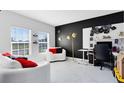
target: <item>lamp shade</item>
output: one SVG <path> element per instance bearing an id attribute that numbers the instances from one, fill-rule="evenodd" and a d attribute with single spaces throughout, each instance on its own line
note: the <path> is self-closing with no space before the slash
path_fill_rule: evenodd
<path id="1" fill-rule="evenodd" d="M 69 41 L 71 39 L 69 35 L 66 37 Z"/>
<path id="2" fill-rule="evenodd" d="M 76 33 L 72 33 L 72 38 L 76 38 L 77 33 L 76 35 Z"/>
<path id="3" fill-rule="evenodd" d="M 62 38 L 60 37 L 57 39 L 60 41 L 62 41 Z"/>

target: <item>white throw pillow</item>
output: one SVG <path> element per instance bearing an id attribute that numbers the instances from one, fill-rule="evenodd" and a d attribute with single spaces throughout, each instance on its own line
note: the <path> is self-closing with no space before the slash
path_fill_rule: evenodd
<path id="1" fill-rule="evenodd" d="M 18 68 L 22 68 L 21 64 L 15 60 L 13 60 L 7 57 L 0 54 L 0 68 L 9 68 L 7 69 L 12 68 L 10 69 Z"/>

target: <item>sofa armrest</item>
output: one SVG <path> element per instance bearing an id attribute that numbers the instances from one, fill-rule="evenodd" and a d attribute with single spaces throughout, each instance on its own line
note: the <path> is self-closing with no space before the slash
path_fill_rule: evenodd
<path id="1" fill-rule="evenodd" d="M 50 53 L 47 49 L 46 54 L 47 61 L 50 61 L 54 60 L 54 55 L 51 51 Z"/>
<path id="2" fill-rule="evenodd" d="M 64 49 L 63 48 L 62 53 L 66 55 L 66 50 Z"/>

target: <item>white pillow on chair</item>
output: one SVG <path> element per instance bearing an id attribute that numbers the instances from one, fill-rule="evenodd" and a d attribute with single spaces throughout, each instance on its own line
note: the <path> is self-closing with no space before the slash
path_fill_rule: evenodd
<path id="1" fill-rule="evenodd" d="M 0 55 L 0 68 L 6 68 L 11 69 L 18 68 L 22 68 L 21 64 L 15 60 L 13 60 L 7 57 L 2 55 L 1 53 Z"/>

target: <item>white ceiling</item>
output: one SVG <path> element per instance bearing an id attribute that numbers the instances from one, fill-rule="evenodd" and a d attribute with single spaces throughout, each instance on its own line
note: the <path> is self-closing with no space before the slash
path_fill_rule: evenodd
<path id="1" fill-rule="evenodd" d="M 83 20 L 91 18 L 105 15 L 110 14 L 115 12 L 119 12 L 119 10 L 14 10 L 12 11 L 17 13 L 33 19 L 44 22 L 51 25 L 56 26 L 65 24 L 74 22 Z"/>

